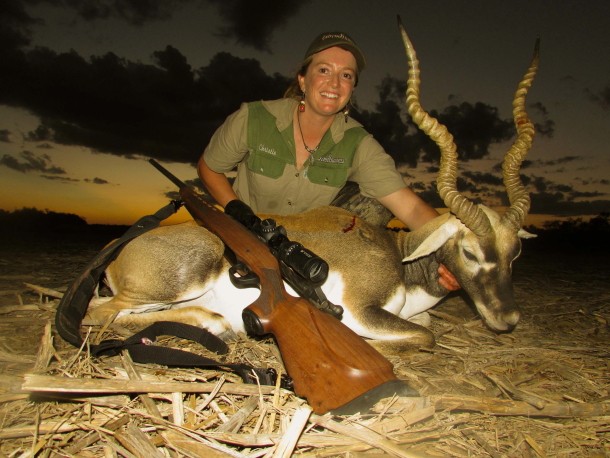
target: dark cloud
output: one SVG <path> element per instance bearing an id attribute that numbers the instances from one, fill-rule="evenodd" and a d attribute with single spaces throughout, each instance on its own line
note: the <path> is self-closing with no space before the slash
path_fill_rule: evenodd
<path id="1" fill-rule="evenodd" d="M 500 119 L 497 108 L 481 102 L 473 103 L 463 102 L 460 104 L 447 107 L 441 113 L 431 112 L 453 135 L 458 149 L 458 156 L 459 160 L 467 161 L 473 159 L 479 159 L 489 155 L 489 149 L 492 144 L 506 141 L 512 138 L 515 133 L 512 120 L 504 120 Z M 423 158 L 430 160 L 435 157 L 428 152 Z"/>
<path id="2" fill-rule="evenodd" d="M 595 215 L 604 212 L 610 211 L 610 200 L 599 199 L 593 200 L 606 194 L 597 191 L 589 192 L 583 192 L 576 189 L 573 186 L 554 182 L 543 177 L 535 176 L 532 177 L 524 177 L 524 183 L 534 190 L 530 193 L 532 202 L 531 209 L 531 213 L 540 213 L 558 216 L 568 216 Z"/>
<path id="3" fill-rule="evenodd" d="M 440 156 L 438 148 L 423 132 L 416 128 L 411 119 L 406 116 L 404 97 L 407 82 L 387 76 L 378 87 L 379 99 L 375 106 L 375 111 L 360 110 L 357 116 L 397 163 L 415 166 L 420 159 L 426 162 L 438 162 Z M 458 150 L 459 160 L 464 161 L 481 158 L 489 155 L 491 145 L 509 140 L 514 136 L 515 131 L 511 120 L 503 120 L 499 117 L 498 109 L 482 102 L 471 103 L 462 101 L 460 104 L 447 106 L 441 113 L 432 109 L 429 113 L 446 126 L 454 137 Z"/>
<path id="4" fill-rule="evenodd" d="M 3 55 L 6 52 L 11 52 L 30 43 L 31 27 L 36 24 L 40 24 L 44 21 L 33 17 L 28 14 L 25 7 L 26 2 L 18 0 L 5 0 L 0 3 L 0 51 Z"/>
<path id="5" fill-rule="evenodd" d="M 532 166 L 534 161 L 526 159 L 522 161 L 521 166 L 521 170 L 526 169 Z M 501 170 L 502 163 L 498 163 L 498 165 L 494 167 L 494 169 Z"/>
<path id="6" fill-rule="evenodd" d="M 229 39 L 233 39 L 239 44 L 261 50 L 269 50 L 269 43 L 276 29 L 284 25 L 288 18 L 295 15 L 308 0 L 284 0 L 280 2 L 257 2 L 249 0 L 3 0 L 0 6 L 0 20 L 4 19 L 9 33 L 0 37 L 5 39 L 11 48 L 29 44 L 30 27 L 44 22 L 30 15 L 27 11 L 28 6 L 44 4 L 75 13 L 74 19 L 83 19 L 87 21 L 102 21 L 112 19 L 118 19 L 135 26 L 140 26 L 148 22 L 168 20 L 185 5 L 190 4 L 201 6 L 206 3 L 213 5 L 217 10 L 223 23 L 216 32 L 220 36 Z"/>
<path id="7" fill-rule="evenodd" d="M 542 119 L 538 121 L 534 121 L 534 125 L 537 133 L 544 137 L 552 138 L 554 134 L 555 130 L 555 122 L 549 118 L 549 111 L 541 102 L 537 102 L 529 105 L 530 111 L 534 114 L 538 114 Z"/>
<path id="8" fill-rule="evenodd" d="M 274 30 L 285 24 L 287 19 L 297 13 L 301 6 L 308 2 L 303 0 L 285 0 L 277 2 L 264 1 L 260 2 L 249 0 L 207 0 L 217 7 L 221 17 L 225 20 L 226 25 L 219 28 L 218 35 L 227 38 L 233 38 L 239 44 L 252 46 L 259 50 L 269 51 L 269 42 Z"/>
<path id="9" fill-rule="evenodd" d="M 40 125 L 34 130 L 29 132 L 25 136 L 25 140 L 33 142 L 45 142 L 53 139 L 53 133 L 47 126 Z"/>
<path id="10" fill-rule="evenodd" d="M 98 184 L 105 185 L 103 184 L 108 184 L 110 183 L 106 180 L 101 178 L 96 177 L 92 179 L 87 179 L 89 178 L 82 180 L 88 183 Z"/>
<path id="11" fill-rule="evenodd" d="M 588 199 L 601 197 L 606 195 L 608 194 L 596 191 L 589 192 L 585 192 L 574 190 L 572 190 L 570 197 L 570 199 L 575 199 L 586 198 Z"/>
<path id="12" fill-rule="evenodd" d="M 60 144 L 85 146 L 97 151 L 126 156 L 141 154 L 168 160 L 195 162 L 217 126 L 244 101 L 274 98 L 280 97 L 288 83 L 288 79 L 279 75 L 267 75 L 256 60 L 237 58 L 226 53 L 220 53 L 212 59 L 208 66 L 193 70 L 179 51 L 169 46 L 164 50 L 153 53 L 153 64 L 134 63 L 110 53 L 85 59 L 75 53 L 56 53 L 43 47 L 21 53 L 12 66 L 6 66 L 0 76 L 0 103 L 24 108 L 41 118 L 40 126 L 26 136 L 30 141 L 52 141 Z"/>
<path id="13" fill-rule="evenodd" d="M 583 159 L 581 156 L 574 156 L 570 155 L 568 156 L 564 156 L 556 159 L 550 160 L 531 160 L 527 159 L 522 162 L 521 166 L 521 170 L 528 169 L 541 168 L 546 170 L 547 172 L 550 167 L 554 167 L 579 161 Z M 502 168 L 502 163 L 497 163 L 499 164 L 494 165 L 493 170 L 496 172 L 501 172 Z"/>
<path id="14" fill-rule="evenodd" d="M 67 176 L 66 171 L 62 168 L 52 164 L 52 158 L 46 154 L 37 155 L 29 151 L 23 151 L 18 158 L 14 156 L 6 154 L 0 159 L 0 165 L 24 173 L 38 173 L 40 177 L 48 180 L 72 183 L 81 181 L 80 179 L 74 178 Z M 81 180 L 93 184 L 110 184 L 107 180 L 97 177 L 90 179 Z"/>
<path id="15" fill-rule="evenodd" d="M 476 172 L 464 171 L 463 176 L 469 179 L 473 182 L 479 184 L 486 184 L 496 186 L 503 186 L 502 178 L 498 176 L 491 173 Z"/>
<path id="16" fill-rule="evenodd" d="M 576 161 L 582 160 L 582 157 L 578 156 L 565 156 L 554 160 L 546 161 L 541 161 L 541 163 L 545 166 L 553 166 L 555 165 L 568 163 Z"/>
<path id="17" fill-rule="evenodd" d="M 100 20 L 104 20 L 116 18 L 123 20 L 132 25 L 141 25 L 147 22 L 157 20 L 166 20 L 172 17 L 172 15 L 180 6 L 191 2 L 191 0 L 62 0 L 50 0 L 47 2 L 60 7 L 67 7 L 74 10 L 81 18 L 89 21 Z"/>
<path id="18" fill-rule="evenodd" d="M 394 159 L 397 163 L 415 167 L 418 161 L 422 147 L 417 143 L 421 140 L 413 134 L 409 135 L 409 131 L 416 132 L 413 125 L 409 126 L 405 112 L 404 104 L 405 82 L 392 77 L 386 76 L 378 87 L 379 100 L 375 105 L 375 111 L 359 110 L 353 116 L 361 121 Z"/>
<path id="19" fill-rule="evenodd" d="M 610 82 L 606 86 L 599 91 L 595 92 L 589 91 L 591 90 L 586 90 L 586 93 L 591 100 L 595 103 L 599 105 L 604 111 L 610 111 Z"/>
<path id="20" fill-rule="evenodd" d="M 57 181 L 69 183 L 80 182 L 80 180 L 78 179 L 65 176 L 49 175 L 45 175 L 43 174 L 39 177 L 49 180 L 53 181 Z"/>
<path id="21" fill-rule="evenodd" d="M 531 214 L 545 214 L 563 217 L 575 217 L 585 215 L 595 215 L 610 211 L 610 200 L 602 199 L 606 194 L 597 191 L 587 192 L 580 191 L 571 185 L 555 182 L 544 177 L 525 175 L 521 174 L 521 179 L 524 185 L 529 190 L 531 199 Z M 506 207 L 509 203 L 501 177 L 492 174 L 468 171 L 463 171 L 457 179 L 457 190 L 475 203 L 495 202 Z M 439 197 L 436 188 L 436 183 L 427 184 L 420 182 L 408 184 L 418 195 L 433 206 L 438 207 L 444 206 Z M 557 161 L 569 161 L 571 157 L 565 157 Z"/>
<path id="22" fill-rule="evenodd" d="M 233 39 L 239 44 L 261 50 L 269 51 L 269 43 L 275 30 L 285 24 L 288 18 L 295 15 L 307 0 L 285 0 L 278 2 L 258 2 L 250 0 L 206 0 L 197 2 L 190 0 L 47 0 L 52 4 L 59 7 L 70 8 L 81 18 L 91 21 L 118 18 L 130 24 L 138 26 L 151 21 L 167 20 L 184 5 L 190 3 L 208 3 L 214 6 L 217 10 L 223 23 L 216 32 L 219 36 L 229 39 Z"/>
<path id="23" fill-rule="evenodd" d="M 203 199 L 214 205 L 217 203 L 210 195 L 207 190 L 199 179 L 190 179 L 183 182 L 188 186 L 198 191 Z M 182 199 L 178 190 L 173 190 L 164 193 L 165 197 L 172 200 L 182 200 Z M 231 184 L 232 182 L 231 178 L 230 180 Z"/>
<path id="24" fill-rule="evenodd" d="M 597 200 L 583 201 L 565 200 L 565 196 L 561 193 L 546 192 L 532 193 L 531 213 L 535 213 L 548 214 L 556 216 L 564 216 L 598 215 L 610 211 L 610 200 Z"/>
<path id="25" fill-rule="evenodd" d="M 27 6 L 45 3 L 58 8 L 71 9 L 78 16 L 91 21 L 118 18 L 133 24 L 165 19 L 189 0 L 159 1 L 145 0 L 6 0 L 0 4 L 0 104 L 25 109 L 40 119 L 40 126 L 26 136 L 28 140 L 89 147 L 93 150 L 130 157 L 140 155 L 191 163 L 195 162 L 217 126 L 244 101 L 279 98 L 290 80 L 280 75 L 267 75 L 256 60 L 236 58 L 226 53 L 218 54 L 207 67 L 192 69 L 181 52 L 170 46 L 153 53 L 150 63 L 132 62 L 111 53 L 86 59 L 74 52 L 57 53 L 45 47 L 29 48 L 32 26 L 43 22 L 28 13 Z M 230 1 L 221 3 L 209 0 L 223 12 L 223 35 L 235 37 L 242 44 L 260 48 L 266 46 L 274 30 L 299 9 L 302 2 L 289 1 L 276 4 Z"/>
<path id="26" fill-rule="evenodd" d="M 29 151 L 23 151 L 18 159 L 14 156 L 6 154 L 0 159 L 0 164 L 6 167 L 23 173 L 30 172 L 38 172 L 55 176 L 66 174 L 65 170 L 52 164 L 52 159 L 46 153 L 38 156 Z"/>

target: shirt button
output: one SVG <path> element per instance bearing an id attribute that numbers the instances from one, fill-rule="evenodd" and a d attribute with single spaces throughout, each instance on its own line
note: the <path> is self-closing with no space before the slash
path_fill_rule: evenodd
<path id="1" fill-rule="evenodd" d="M 299 173 L 297 173 L 299 172 L 295 173 L 295 177 L 299 177 Z"/>
<path id="2" fill-rule="evenodd" d="M 293 204 L 291 203 L 293 202 L 289 201 L 286 203 L 290 206 Z"/>

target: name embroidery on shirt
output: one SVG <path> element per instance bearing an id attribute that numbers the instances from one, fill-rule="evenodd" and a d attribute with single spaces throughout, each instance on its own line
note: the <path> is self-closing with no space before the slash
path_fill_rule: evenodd
<path id="1" fill-rule="evenodd" d="M 340 164 L 346 163 L 344 158 L 337 158 L 330 156 L 323 156 L 325 157 L 318 158 L 317 161 L 325 163 Z"/>
<path id="2" fill-rule="evenodd" d="M 275 149 L 269 147 L 262 144 L 259 144 L 258 146 L 258 150 L 265 153 L 275 156 L 277 155 L 277 153 Z"/>

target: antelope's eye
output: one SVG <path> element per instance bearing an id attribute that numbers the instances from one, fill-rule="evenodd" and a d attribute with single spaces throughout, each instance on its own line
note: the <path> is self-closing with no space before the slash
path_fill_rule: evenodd
<path id="1" fill-rule="evenodd" d="M 477 260 L 476 256 L 471 252 L 465 249 L 464 248 L 463 253 L 464 255 L 467 260 L 472 262 L 476 262 Z"/>

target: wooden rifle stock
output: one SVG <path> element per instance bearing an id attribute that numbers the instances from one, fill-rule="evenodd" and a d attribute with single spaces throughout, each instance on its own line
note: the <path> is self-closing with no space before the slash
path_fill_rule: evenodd
<path id="1" fill-rule="evenodd" d="M 272 334 L 277 342 L 286 370 L 293 381 L 295 393 L 307 399 L 314 411 L 319 414 L 329 412 L 349 414 L 367 410 L 380 399 L 397 394 L 411 396 L 418 394 L 395 376 L 392 364 L 362 338 L 334 317 L 317 309 L 308 300 L 290 295 L 285 290 L 278 262 L 263 241 L 237 221 L 204 200 L 189 187 L 153 160 L 149 161 L 179 187 L 181 197 L 187 209 L 197 223 L 218 236 L 233 252 L 239 261 L 248 267 L 260 279 L 260 297 L 243 311 L 243 317 L 248 333 L 258 336 Z"/>

